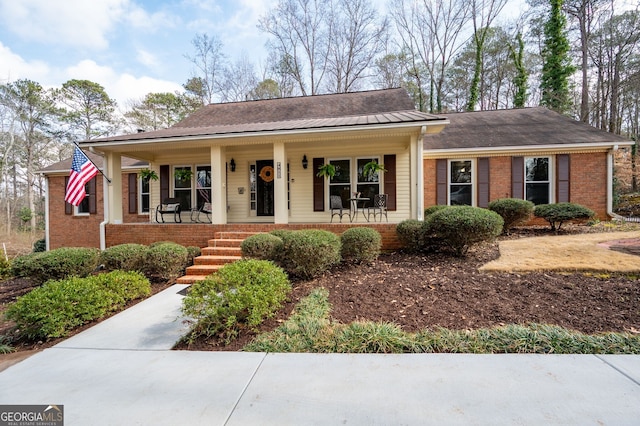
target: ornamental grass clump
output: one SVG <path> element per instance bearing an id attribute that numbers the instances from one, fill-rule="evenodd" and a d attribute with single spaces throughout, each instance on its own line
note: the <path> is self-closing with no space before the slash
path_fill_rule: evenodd
<path id="1" fill-rule="evenodd" d="M 340 237 L 333 233 L 328 231 L 313 229 L 299 230 L 282 234 L 283 245 L 279 263 L 290 276 L 305 279 L 311 279 L 322 274 L 341 261 L 341 244 Z"/>
<path id="2" fill-rule="evenodd" d="M 74 328 L 103 317 L 109 313 L 123 308 L 127 302 L 150 294 L 150 282 L 141 273 L 114 271 L 83 278 L 71 277 L 62 280 L 50 281 L 19 298 L 6 309 L 6 317 L 16 323 L 19 336 L 32 340 L 64 337 Z"/>
<path id="3" fill-rule="evenodd" d="M 346 230 L 340 237 L 342 246 L 341 255 L 344 261 L 355 263 L 370 263 L 377 259 L 381 250 L 381 242 L 382 238 L 379 232 L 372 228 L 364 227 L 354 227 Z"/>
<path id="4" fill-rule="evenodd" d="M 147 251 L 145 273 L 149 277 L 158 278 L 164 280 L 169 280 L 177 278 L 183 273 L 188 261 L 188 251 L 184 246 L 171 242 L 162 242 L 150 245 Z"/>
<path id="5" fill-rule="evenodd" d="M 595 216 L 595 212 L 579 204 L 563 202 L 564 203 L 537 205 L 534 209 L 534 216 L 545 219 L 550 225 L 552 231 L 559 231 L 563 223 L 576 220 L 584 220 L 592 218 Z"/>
<path id="6" fill-rule="evenodd" d="M 100 263 L 104 265 L 105 269 L 111 271 L 115 270 L 130 271 L 144 271 L 148 248 L 147 246 L 141 244 L 127 243 L 106 248 L 100 255 Z"/>
<path id="7" fill-rule="evenodd" d="M 507 234 L 512 227 L 524 224 L 531 219 L 535 205 L 531 201 L 513 198 L 506 198 L 492 201 L 488 205 L 488 209 L 497 213 L 503 218 L 504 223 L 502 233 Z"/>
<path id="8" fill-rule="evenodd" d="M 241 252 L 243 257 L 264 260 L 271 260 L 276 261 L 280 252 L 282 249 L 283 243 L 281 238 L 275 235 L 268 233 L 260 233 L 247 237 L 241 244 Z"/>
<path id="9" fill-rule="evenodd" d="M 478 243 L 492 240 L 502 232 L 504 222 L 502 218 L 496 213 L 486 209 L 468 206 L 452 206 L 452 207 L 438 211 L 429 216 L 426 221 L 427 233 L 437 238 L 457 255 L 461 256 L 465 254 L 471 246 Z"/>
<path id="10" fill-rule="evenodd" d="M 18 277 L 27 277 L 38 283 L 43 283 L 48 280 L 53 279 L 63 279 L 70 276 L 84 277 L 90 274 L 97 268 L 100 254 L 100 250 L 93 248 L 88 248 L 76 247 L 74 248 L 61 248 L 45 252 L 32 253 L 24 256 L 17 257 L 12 263 L 12 275 Z"/>
<path id="11" fill-rule="evenodd" d="M 227 342 L 236 337 L 240 328 L 247 327 L 254 331 L 266 319 L 274 315 L 286 299 L 291 289 L 291 285 L 285 272 L 270 261 L 250 259 L 243 259 L 226 265 L 204 280 L 193 285 L 183 301 L 183 311 L 186 316 L 192 318 L 195 324 L 190 336 L 187 340 L 203 336 L 215 336 L 224 338 Z"/>

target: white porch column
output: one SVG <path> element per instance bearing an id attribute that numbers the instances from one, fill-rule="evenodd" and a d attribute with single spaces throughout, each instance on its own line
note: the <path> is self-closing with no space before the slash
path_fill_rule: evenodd
<path id="1" fill-rule="evenodd" d="M 105 200 L 106 209 L 108 209 L 109 215 L 108 215 L 110 223 L 118 224 L 123 222 L 122 191 L 122 179 L 121 156 L 119 153 L 107 152 L 104 157 L 106 162 L 105 175 L 112 181 L 108 186 L 107 197 Z"/>
<path id="2" fill-rule="evenodd" d="M 410 193 L 411 205 L 411 219 L 416 219 L 421 220 L 423 217 L 424 203 L 423 196 L 424 192 L 423 183 L 423 175 L 422 150 L 421 137 L 415 135 L 411 137 L 409 153 L 410 151 L 410 181 L 411 189 Z"/>
<path id="3" fill-rule="evenodd" d="M 221 146 L 211 146 L 211 152 L 212 208 L 212 224 L 227 224 L 227 210 L 226 187 L 226 159 L 225 148 Z"/>
<path id="4" fill-rule="evenodd" d="M 287 162 L 284 142 L 276 142 L 273 147 L 274 165 L 274 171 L 275 175 L 274 184 L 274 222 L 277 224 L 288 224 L 287 193 Z"/>

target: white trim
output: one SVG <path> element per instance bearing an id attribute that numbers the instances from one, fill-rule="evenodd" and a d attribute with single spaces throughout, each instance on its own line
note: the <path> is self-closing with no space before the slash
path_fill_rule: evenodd
<path id="1" fill-rule="evenodd" d="M 631 146 L 635 143 L 632 141 L 627 142 L 614 142 L 592 143 L 566 144 L 552 144 L 546 145 L 524 146 L 485 147 L 463 148 L 439 149 L 425 149 L 423 155 L 424 159 L 443 158 L 452 155 L 469 155 L 473 154 L 482 155 L 486 155 L 491 153 L 512 152 L 525 154 L 529 152 L 534 153 L 540 151 L 547 151 L 562 152 L 574 150 L 610 149 L 615 146 Z"/>
<path id="2" fill-rule="evenodd" d="M 451 185 L 463 185 L 470 186 L 471 190 L 471 206 L 477 206 L 476 194 L 477 186 L 476 184 L 477 180 L 477 169 L 476 160 L 472 158 L 468 158 L 466 159 L 447 159 L 447 205 L 451 205 Z M 466 162 L 470 162 L 471 171 L 470 169 L 471 182 L 467 184 L 468 183 L 459 183 L 451 182 L 451 166 L 452 162 Z"/>

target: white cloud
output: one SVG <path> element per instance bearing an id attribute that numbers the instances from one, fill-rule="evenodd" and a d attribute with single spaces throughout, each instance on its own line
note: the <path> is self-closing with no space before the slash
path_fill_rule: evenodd
<path id="1" fill-rule="evenodd" d="M 39 82 L 50 74 L 50 67 L 45 63 L 38 60 L 30 61 L 26 61 L 20 56 L 12 52 L 10 48 L 5 46 L 0 41 L 0 83 L 22 79 L 28 79 Z"/>
<path id="2" fill-rule="evenodd" d="M 146 76 L 137 77 L 127 73 L 119 74 L 110 67 L 100 65 L 90 60 L 84 60 L 66 70 L 67 79 L 84 79 L 96 82 L 102 85 L 109 96 L 117 101 L 121 107 L 126 106 L 128 100 L 133 99 L 142 99 L 147 93 L 158 92 L 173 92 L 177 90 L 181 91 L 182 87 L 176 83 L 164 80 L 161 80 Z"/>
<path id="3" fill-rule="evenodd" d="M 98 48 L 102 49 L 108 47 L 107 33 L 123 15 L 129 6 L 129 0 L 89 0 L 0 0 L 0 19 L 5 28 L 25 40 L 69 45 L 74 46 Z"/>
<path id="4" fill-rule="evenodd" d="M 142 49 L 137 49 L 137 61 L 147 67 L 158 67 L 160 64 L 160 62 L 156 56 L 152 53 L 146 50 Z"/>

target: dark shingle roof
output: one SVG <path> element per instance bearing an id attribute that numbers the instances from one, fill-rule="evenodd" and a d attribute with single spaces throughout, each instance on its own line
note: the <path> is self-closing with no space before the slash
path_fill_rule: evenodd
<path id="1" fill-rule="evenodd" d="M 213 104 L 201 108 L 185 119 L 168 129 L 96 139 L 82 143 L 121 141 L 136 141 L 205 136 L 221 136 L 253 133 L 332 128 L 347 128 L 351 126 L 408 124 L 429 121 L 445 121 L 442 117 L 416 111 L 413 102 L 403 88 L 360 92 L 240 102 Z"/>
<path id="2" fill-rule="evenodd" d="M 480 148 L 523 147 L 590 143 L 599 144 L 628 142 L 628 140 L 618 135 L 612 134 L 554 112 L 543 107 L 517 109 L 453 113 L 445 114 L 450 123 L 441 133 L 424 137 L 424 150 Z"/>
<path id="3" fill-rule="evenodd" d="M 55 173 L 62 172 L 69 173 L 72 161 L 72 157 L 68 158 L 41 169 L 40 172 L 47 174 L 48 173 Z M 123 169 L 130 168 L 141 168 L 148 167 L 148 162 L 130 158 L 128 157 L 122 157 L 122 163 L 121 165 Z M 99 169 L 103 170 L 103 157 L 88 151 L 89 150 L 82 150 L 87 156 Z"/>

